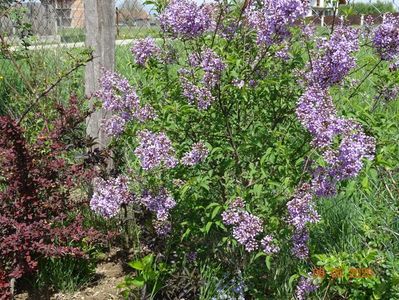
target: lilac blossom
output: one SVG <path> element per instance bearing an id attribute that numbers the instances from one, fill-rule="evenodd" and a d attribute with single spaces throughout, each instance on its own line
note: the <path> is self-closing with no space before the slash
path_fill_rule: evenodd
<path id="1" fill-rule="evenodd" d="M 298 300 L 303 300 L 307 299 L 308 294 L 309 294 L 315 291 L 318 287 L 317 285 L 313 284 L 312 278 L 310 277 L 306 277 L 302 276 L 299 281 L 296 288 L 295 293 L 295 299 Z M 310 276 L 311 274 L 307 275 Z"/>
<path id="2" fill-rule="evenodd" d="M 91 199 L 90 203 L 90 207 L 93 211 L 102 216 L 106 218 L 110 218 L 114 216 L 119 212 L 121 205 L 127 204 L 133 200 L 132 194 L 128 191 L 127 178 L 123 176 L 119 176 L 119 177 L 106 180 L 101 179 L 97 179 L 95 183 L 95 191 Z"/>
<path id="3" fill-rule="evenodd" d="M 353 132 L 347 133 L 343 138 L 337 150 L 329 152 L 329 156 L 328 161 L 331 166 L 330 175 L 337 179 L 340 180 L 356 177 L 362 169 L 364 159 L 372 160 L 374 158 L 375 148 L 375 142 L 374 138 L 368 136 L 359 128 Z"/>
<path id="4" fill-rule="evenodd" d="M 131 51 L 135 58 L 137 64 L 141 65 L 145 65 L 145 64 L 150 58 L 154 57 L 158 54 L 160 53 L 160 48 L 155 44 L 155 40 L 153 38 L 147 37 L 148 38 L 141 39 L 134 41 Z"/>
<path id="5" fill-rule="evenodd" d="M 337 117 L 337 113 L 331 97 L 328 95 L 327 91 L 316 86 L 310 86 L 300 98 L 297 105 L 296 114 L 299 120 L 306 129 L 312 134 L 313 140 L 313 145 L 320 148 L 330 145 L 334 137 L 341 132 L 343 127 L 346 125 L 344 120 Z"/>
<path id="6" fill-rule="evenodd" d="M 201 62 L 201 55 L 198 53 L 191 53 L 188 57 L 188 62 L 190 67 L 196 67 L 200 66 Z"/>
<path id="7" fill-rule="evenodd" d="M 147 191 L 143 193 L 140 200 L 143 205 L 151 212 L 155 213 L 158 221 L 166 221 L 169 216 L 169 212 L 176 204 L 175 200 L 174 200 L 169 192 L 165 189 L 161 189 L 158 194 L 155 195 Z"/>
<path id="8" fill-rule="evenodd" d="M 320 219 L 318 214 L 316 210 L 314 209 L 313 198 L 311 187 L 309 184 L 303 184 L 297 191 L 293 199 L 287 203 L 289 217 L 288 218 L 288 223 L 294 227 L 294 234 L 292 238 L 293 244 L 292 252 L 297 258 L 301 259 L 305 259 L 309 256 L 309 251 L 307 246 L 307 242 L 309 238 L 309 235 L 307 227 L 308 223 L 317 223 Z"/>
<path id="9" fill-rule="evenodd" d="M 171 142 L 167 136 L 163 132 L 159 133 L 154 133 L 148 130 L 144 130 L 140 132 L 139 131 L 138 135 L 140 142 L 139 146 L 135 149 L 134 153 L 138 156 L 141 166 L 144 170 L 150 170 L 154 168 L 162 165 L 167 168 L 171 168 L 175 167 L 178 162 L 174 155 L 174 150 Z"/>
<path id="10" fill-rule="evenodd" d="M 144 122 L 148 120 L 156 118 L 156 114 L 153 108 L 147 104 L 143 106 L 140 105 L 140 101 L 134 89 L 132 88 L 127 79 L 111 71 L 104 70 L 100 82 L 101 88 L 95 95 L 102 101 L 102 105 L 105 110 L 111 114 L 110 118 L 104 121 L 102 125 L 106 133 L 112 136 L 116 136 L 122 133 L 128 121 L 135 119 L 140 122 Z"/>
<path id="11" fill-rule="evenodd" d="M 292 238 L 293 247 L 292 247 L 291 251 L 294 256 L 302 260 L 308 259 L 309 255 L 309 249 L 307 244 L 309 239 L 309 232 L 307 228 L 305 228 L 301 230 L 296 230 L 293 235 Z"/>
<path id="12" fill-rule="evenodd" d="M 102 101 L 103 107 L 105 110 L 113 112 L 128 112 L 132 111 L 139 106 L 140 102 L 138 97 L 136 93 L 129 83 L 127 79 L 112 71 L 104 70 L 102 76 L 100 80 L 101 89 L 97 92 L 96 96 Z"/>
<path id="13" fill-rule="evenodd" d="M 315 171 L 313 173 L 312 185 L 312 189 L 317 197 L 330 197 L 334 196 L 337 192 L 336 183 L 337 185 L 337 179 L 333 177 L 329 174 L 328 169 L 324 167 L 317 167 Z"/>
<path id="14" fill-rule="evenodd" d="M 251 252 L 258 249 L 259 245 L 256 237 L 261 233 L 263 229 L 263 225 L 262 221 L 258 217 L 251 214 L 243 209 L 244 203 L 241 198 L 237 198 L 230 206 L 222 215 L 223 221 L 226 225 L 233 225 L 233 236 L 238 242 L 244 246 L 246 251 Z"/>
<path id="15" fill-rule="evenodd" d="M 356 64 L 355 58 L 353 54 L 359 49 L 358 36 L 358 31 L 349 27 L 344 27 L 340 26 L 334 30 L 334 32 L 329 39 L 321 39 L 318 44 L 319 53 L 316 57 L 318 58 L 312 60 L 311 66 L 311 70 L 307 75 L 307 79 L 311 85 L 315 85 L 321 88 L 326 88 L 342 81 L 343 79 Z"/>
<path id="16" fill-rule="evenodd" d="M 201 66 L 205 73 L 204 72 L 203 81 L 204 85 L 212 87 L 219 83 L 221 75 L 221 72 L 225 69 L 225 65 L 220 57 L 214 52 L 211 49 L 207 49 L 202 52 L 202 57 Z"/>
<path id="17" fill-rule="evenodd" d="M 296 0 L 262 0 L 262 6 L 259 10 L 255 5 L 250 6 L 247 13 L 250 26 L 252 26 L 257 31 L 257 40 L 258 44 L 263 44 L 270 45 L 276 42 L 281 42 L 285 39 L 290 36 L 290 27 L 293 26 L 295 21 L 306 15 L 308 5 L 306 1 Z"/>
<path id="18" fill-rule="evenodd" d="M 153 225 L 156 232 L 158 236 L 163 237 L 169 234 L 171 230 L 171 224 L 169 220 L 169 215 L 170 210 L 176 206 L 176 202 L 171 195 L 166 189 L 162 188 L 158 193 L 159 194 L 154 194 L 147 191 L 143 192 L 140 201 L 148 210 L 156 214 L 156 219 L 153 220 Z"/>
<path id="19" fill-rule="evenodd" d="M 153 224 L 156 234 L 160 237 L 164 237 L 168 235 L 171 231 L 172 227 L 171 223 L 168 221 L 163 221 L 155 220 L 154 219 Z"/>
<path id="20" fill-rule="evenodd" d="M 310 184 L 303 184 L 301 188 L 297 191 L 293 199 L 287 203 L 287 205 L 289 216 L 288 222 L 297 230 L 301 230 L 305 228 L 307 224 L 312 223 L 317 223 L 320 219 L 318 214 L 314 207 L 313 202 L 312 203 L 313 197 Z"/>
<path id="21" fill-rule="evenodd" d="M 102 126 L 103 127 L 106 134 L 110 136 L 117 136 L 121 134 L 124 131 L 126 123 L 126 119 L 118 115 L 113 115 L 103 121 Z"/>
<path id="22" fill-rule="evenodd" d="M 286 44 L 283 48 L 277 51 L 276 50 L 275 57 L 280 59 L 284 61 L 288 61 L 290 58 L 289 52 L 288 54 L 289 49 L 287 45 Z"/>
<path id="23" fill-rule="evenodd" d="M 187 152 L 183 157 L 181 161 L 183 165 L 192 166 L 197 164 L 205 160 L 205 159 L 208 155 L 209 151 L 203 142 L 198 142 L 193 145 L 191 151 Z"/>
<path id="24" fill-rule="evenodd" d="M 387 14 L 382 24 L 375 29 L 373 39 L 373 44 L 377 52 L 383 60 L 391 60 L 399 55 L 399 18 L 394 16 L 390 14 Z"/>
<path id="25" fill-rule="evenodd" d="M 209 9 L 205 6 L 198 6 L 195 1 L 185 0 L 172 0 L 159 17 L 161 28 L 166 32 L 171 33 L 173 37 L 192 38 L 200 36 L 212 26 L 212 18 Z"/>
<path id="26" fill-rule="evenodd" d="M 182 87 L 183 92 L 183 96 L 185 96 L 190 104 L 196 104 L 196 105 L 200 110 L 204 110 L 208 109 L 215 100 L 215 99 L 211 92 L 208 88 L 197 86 L 189 81 L 186 77 L 180 76 L 180 80 Z"/>
<path id="27" fill-rule="evenodd" d="M 261 240 L 260 244 L 263 251 L 268 255 L 278 253 L 280 250 L 280 248 L 274 244 L 274 240 L 272 236 L 271 235 L 267 235 Z"/>

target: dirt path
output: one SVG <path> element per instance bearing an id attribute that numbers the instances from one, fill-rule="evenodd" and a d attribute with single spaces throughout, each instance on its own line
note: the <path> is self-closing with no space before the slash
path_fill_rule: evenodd
<path id="1" fill-rule="evenodd" d="M 49 300 L 107 300 L 120 299 L 122 298 L 118 295 L 118 291 L 116 287 L 119 283 L 123 281 L 124 276 L 123 270 L 121 265 L 113 262 L 106 262 L 97 266 L 96 271 L 100 279 L 89 287 L 87 287 L 78 292 L 70 294 L 58 293 L 52 296 Z M 41 299 L 34 299 L 26 293 L 16 295 L 15 300 L 43 300 Z"/>

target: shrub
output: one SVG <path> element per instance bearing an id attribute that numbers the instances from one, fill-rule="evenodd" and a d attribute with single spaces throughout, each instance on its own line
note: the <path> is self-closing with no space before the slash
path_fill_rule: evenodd
<path id="1" fill-rule="evenodd" d="M 103 108 L 112 115 L 103 125 L 114 138 L 113 145 L 119 154 L 125 152 L 124 174 L 102 183 L 102 192 L 92 198 L 93 210 L 111 219 L 123 207 L 126 223 L 133 219 L 140 233 L 138 256 L 155 257 L 162 268 L 156 270 L 156 280 L 137 267 L 141 260 L 136 260 L 130 264 L 142 273 L 135 277 L 128 277 L 123 287 L 125 296 L 134 289 L 140 289 L 143 297 L 166 299 L 176 297 L 198 297 L 201 290 L 171 293 L 186 268 L 196 271 L 199 266 L 209 287 L 217 287 L 211 299 L 229 297 L 263 299 L 304 299 L 314 293 L 324 295 L 367 295 L 371 290 L 377 291 L 378 277 L 353 288 L 337 285 L 332 289 L 330 283 L 312 275 L 312 266 L 322 259 L 313 255 L 330 251 L 317 241 L 328 240 L 328 246 L 341 234 L 324 238 L 329 229 L 323 222 L 332 221 L 325 206 L 328 201 L 351 200 L 359 175 L 366 190 L 365 178 L 381 166 L 380 137 L 378 126 L 370 125 L 379 118 L 371 115 L 376 108 L 384 109 L 397 97 L 392 86 L 398 77 L 398 68 L 394 61 L 399 53 L 397 45 L 398 19 L 389 15 L 380 26 L 363 31 L 337 23 L 321 33 L 302 20 L 308 9 L 304 1 L 295 0 L 265 1 L 232 5 L 226 2 L 200 5 L 188 0 L 175 0 L 166 5 L 161 1 L 153 2 L 159 14 L 162 44 L 148 38 L 134 43 L 133 48 L 135 75 L 128 79 L 105 70 L 101 83 L 102 87 L 97 96 Z M 154 266 L 150 263 L 146 270 L 153 275 Z M 360 96 L 367 88 L 368 102 Z M 239 290 L 234 291 L 229 286 L 233 281 Z M 128 206 L 135 214 L 128 218 Z M 379 77 L 385 79 L 385 84 L 374 80 Z M 338 219 L 336 226 L 349 221 Z M 161 281 L 168 287 L 158 289 Z M 381 100 L 388 93 L 390 101 Z M 361 45 L 373 45 L 372 50 Z"/>
<path id="2" fill-rule="evenodd" d="M 24 131 L 16 121 L 6 116 L 0 118 L 0 177 L 1 181 L 0 200 L 0 261 L 2 293 L 6 293 L 11 279 L 17 279 L 37 270 L 38 263 L 42 258 L 71 256 L 84 258 L 85 254 L 80 245 L 83 238 L 91 243 L 101 240 L 102 235 L 94 229 L 86 229 L 83 225 L 83 219 L 80 212 L 87 203 L 87 197 L 77 198 L 73 193 L 85 187 L 98 172 L 96 168 L 97 162 L 90 157 L 83 159 L 77 160 L 76 155 L 84 153 L 87 145 L 82 136 L 82 124 L 88 114 L 79 109 L 80 102 L 73 96 L 67 106 L 60 105 L 56 107 L 58 114 L 57 118 L 44 128 L 34 140 L 28 140 L 24 135 Z"/>

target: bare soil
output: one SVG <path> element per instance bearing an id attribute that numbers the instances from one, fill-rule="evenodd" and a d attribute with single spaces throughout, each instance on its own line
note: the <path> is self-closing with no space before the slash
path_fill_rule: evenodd
<path id="1" fill-rule="evenodd" d="M 116 286 L 123 281 L 125 275 L 121 263 L 113 262 L 105 262 L 98 265 L 96 269 L 96 273 L 99 279 L 87 287 L 82 289 L 83 290 L 70 294 L 58 293 L 49 297 L 37 295 L 33 296 L 26 293 L 16 295 L 15 300 L 40 300 L 44 299 L 55 300 L 106 300 L 121 299 Z"/>

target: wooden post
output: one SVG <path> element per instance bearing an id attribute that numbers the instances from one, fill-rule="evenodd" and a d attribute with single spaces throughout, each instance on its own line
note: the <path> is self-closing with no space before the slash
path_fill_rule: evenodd
<path id="1" fill-rule="evenodd" d="M 92 97 L 95 92 L 99 90 L 99 80 L 101 76 L 103 68 L 107 70 L 114 70 L 115 60 L 115 0 L 85 0 L 84 3 L 86 36 L 86 46 L 93 49 L 94 60 L 87 64 L 85 70 L 85 93 L 87 97 Z M 104 149 L 108 144 L 109 138 L 101 127 L 101 123 L 110 116 L 103 110 L 96 110 L 87 120 L 87 135 L 96 139 L 97 144 L 95 148 Z M 90 99 L 90 108 L 92 108 L 95 99 Z"/>

